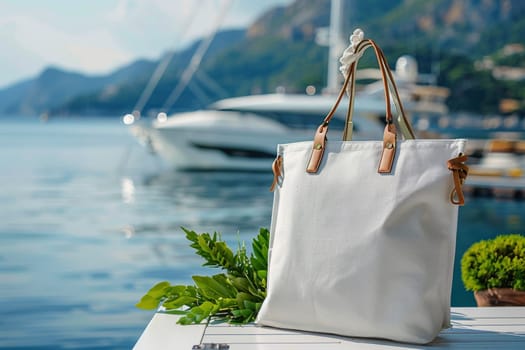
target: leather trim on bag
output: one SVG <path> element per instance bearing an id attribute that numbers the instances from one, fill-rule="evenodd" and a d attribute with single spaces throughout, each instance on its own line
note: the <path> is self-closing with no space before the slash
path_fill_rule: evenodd
<path id="1" fill-rule="evenodd" d="M 396 152 L 396 144 L 397 138 L 395 125 L 390 123 L 385 126 L 383 141 L 383 148 L 379 165 L 378 170 L 379 173 L 384 174 L 391 173 L 393 166 L 395 156 Z"/>
<path id="2" fill-rule="evenodd" d="M 306 170 L 307 173 L 316 173 L 318 170 L 323 157 L 326 144 L 326 134 L 328 129 L 328 125 L 322 124 L 317 130 L 314 139 L 311 156 Z"/>
<path id="3" fill-rule="evenodd" d="M 467 160 L 469 158 L 465 155 L 460 154 L 458 157 L 451 159 L 447 162 L 448 169 L 452 171 L 454 183 L 454 187 L 450 195 L 450 199 L 451 203 L 457 205 L 461 206 L 465 204 L 462 188 L 464 182 L 468 175 L 468 166 L 464 164 Z"/>
<path id="4" fill-rule="evenodd" d="M 276 159 L 273 161 L 272 165 L 272 169 L 274 176 L 273 181 L 270 188 L 270 192 L 274 191 L 276 186 L 279 182 L 279 180 L 282 174 L 281 170 L 282 168 L 282 156 L 278 155 Z"/>

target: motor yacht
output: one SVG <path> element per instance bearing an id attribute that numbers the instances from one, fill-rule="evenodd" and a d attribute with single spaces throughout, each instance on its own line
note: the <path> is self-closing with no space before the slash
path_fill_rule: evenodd
<path id="1" fill-rule="evenodd" d="M 128 115 L 132 134 L 175 169 L 194 170 L 267 170 L 275 156 L 277 144 L 311 140 L 317 128 L 336 100 L 335 94 L 298 94 L 276 93 L 238 97 L 220 100 L 212 104 L 207 109 L 173 114 L 168 116 L 162 112 L 152 120 L 132 121 L 133 117 Z M 354 127 L 353 140 L 380 140 L 383 134 L 385 107 L 383 85 L 381 81 L 376 81 L 365 86 L 357 91 L 354 104 L 353 121 Z M 439 87 L 419 84 L 415 82 L 413 72 L 408 77 L 405 69 L 398 69 L 399 63 L 396 67 L 396 80 L 401 98 L 409 117 L 416 117 L 420 120 L 445 114 L 447 110 L 444 101 L 447 95 L 447 90 Z M 330 124 L 329 139 L 340 140 L 346 118 L 348 102 L 347 97 L 342 102 Z M 367 70 L 366 74 L 361 74 L 357 77 L 369 79 L 375 74 Z M 413 65 L 415 61 L 405 56 L 399 59 Z"/>

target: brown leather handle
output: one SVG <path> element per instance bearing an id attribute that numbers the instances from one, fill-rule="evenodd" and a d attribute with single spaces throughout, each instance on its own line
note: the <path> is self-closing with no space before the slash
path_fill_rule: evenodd
<path id="1" fill-rule="evenodd" d="M 386 123 L 383 140 L 383 152 L 379 163 L 378 172 L 383 173 L 389 173 L 391 172 L 396 150 L 397 133 L 393 121 L 391 110 L 390 95 L 392 92 L 396 107 L 401 118 L 402 128 L 408 134 L 408 138 L 415 138 L 410 124 L 406 118 L 393 76 L 389 68 L 384 54 L 377 44 L 372 39 L 363 39 L 356 47 L 355 52 L 359 53 L 365 50 L 369 47 L 373 48 L 378 62 L 384 86 L 386 118 Z M 348 127 L 348 118 L 351 123 L 351 115 L 353 108 L 353 101 L 355 89 L 355 76 L 358 60 L 356 60 L 349 66 L 347 76 L 333 106 L 318 128 L 314 137 L 313 147 L 310 159 L 306 171 L 310 173 L 316 173 L 323 157 L 326 144 L 326 137 L 329 123 L 333 117 L 345 93 L 350 85 L 350 98 L 347 119 L 347 124 L 345 128 L 344 136 L 349 134 Z"/>
<path id="2" fill-rule="evenodd" d="M 383 84 L 384 82 L 385 99 L 387 115 L 387 118 L 391 117 L 388 112 L 390 111 L 389 95 L 391 94 L 398 114 L 398 118 L 397 123 L 401 130 L 401 133 L 405 139 L 414 139 L 415 135 L 411 126 L 406 116 L 392 73 L 389 68 L 388 63 L 384 54 L 374 41 L 368 39 L 362 46 L 356 46 L 356 53 L 362 52 L 373 45 L 382 75 Z M 355 76 L 357 68 L 357 61 L 349 70 L 348 75 L 352 74 L 352 77 L 347 77 L 351 80 L 347 90 L 349 97 L 349 104 L 348 108 L 344 134 L 343 135 L 343 140 L 351 140 L 352 134 L 352 121 L 353 105 L 355 97 L 355 89 L 356 81 Z M 385 93 L 389 90 L 390 94 Z"/>

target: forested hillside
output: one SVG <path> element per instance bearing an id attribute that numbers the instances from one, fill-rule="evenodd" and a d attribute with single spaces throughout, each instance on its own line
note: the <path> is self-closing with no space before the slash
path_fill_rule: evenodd
<path id="1" fill-rule="evenodd" d="M 346 0 L 344 4 L 344 28 L 349 35 L 355 27 L 363 28 L 367 37 L 374 38 L 382 46 L 392 66 L 400 55 L 411 54 L 418 60 L 420 72 L 436 74 L 438 84 L 451 88 L 451 95 L 448 101 L 449 109 L 485 113 L 499 113 L 502 101 L 513 100 L 511 111 L 524 112 L 525 88 L 525 0 L 372 0 L 364 1 Z M 217 99 L 248 94 L 274 92 L 277 87 L 283 87 L 287 91 L 302 92 L 307 85 L 315 85 L 319 92 L 326 83 L 327 47 L 316 44 L 318 29 L 329 25 L 330 0 L 296 0 L 288 6 L 274 8 L 264 14 L 245 30 L 227 31 L 219 33 L 193 79 L 173 106 L 166 106 L 165 102 L 179 82 L 182 74 L 199 43 L 177 53 L 152 97 L 145 106 L 144 111 L 177 110 L 200 108 Z M 63 115 L 94 114 L 119 116 L 132 110 L 158 62 L 141 62 L 132 69 L 128 67 L 124 76 L 116 74 L 100 77 L 89 77 L 62 72 L 58 68 L 0 92 L 0 111 L 12 113 L 34 113 L 49 112 Z M 363 67 L 372 64 L 365 59 L 362 63 Z M 44 100 L 38 96 L 50 96 Z"/>

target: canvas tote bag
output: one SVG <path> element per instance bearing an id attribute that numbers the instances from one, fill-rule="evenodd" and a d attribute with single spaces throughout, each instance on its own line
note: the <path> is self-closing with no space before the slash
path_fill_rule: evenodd
<path id="1" fill-rule="evenodd" d="M 450 321 L 450 299 L 457 224 L 458 204 L 463 204 L 461 185 L 467 174 L 464 152 L 465 140 L 412 139 L 413 133 L 405 117 L 394 80 L 382 51 L 371 39 L 364 39 L 354 48 L 357 55 L 372 46 L 377 57 L 385 89 L 386 123 L 383 140 L 369 141 L 333 141 L 326 138 L 330 120 L 346 90 L 351 94 L 348 118 L 351 118 L 357 60 L 350 65 L 347 78 L 333 108 L 315 133 L 314 141 L 278 145 L 278 156 L 274 162 L 275 188 L 272 214 L 267 296 L 258 315 L 257 323 L 261 325 L 350 336 L 380 338 L 413 343 L 429 343 Z M 390 104 L 390 94 L 394 100 L 401 125 L 408 139 L 398 141 Z"/>

